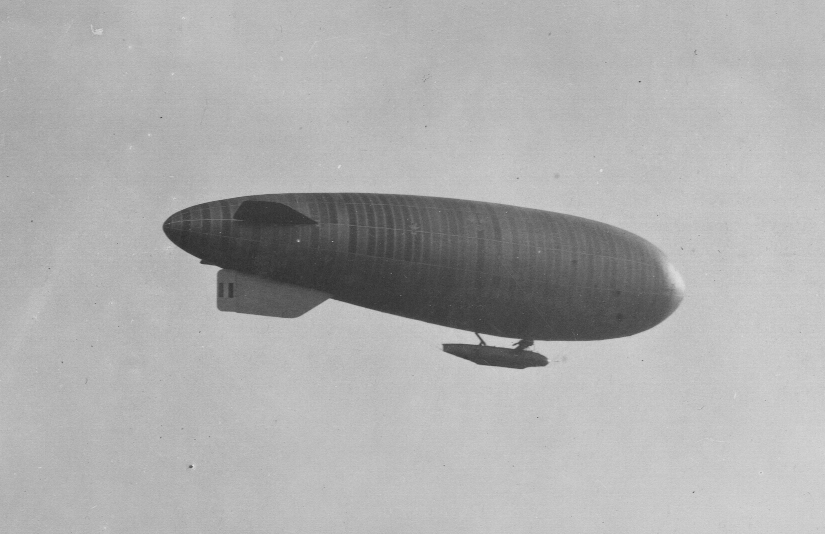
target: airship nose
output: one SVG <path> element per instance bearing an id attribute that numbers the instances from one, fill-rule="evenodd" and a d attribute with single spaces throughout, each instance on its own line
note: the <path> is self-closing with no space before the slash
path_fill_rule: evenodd
<path id="1" fill-rule="evenodd" d="M 665 281 L 670 291 L 669 294 L 669 309 L 667 315 L 672 314 L 678 307 L 684 298 L 685 290 L 685 284 L 683 278 L 673 265 L 673 264 L 667 261 L 664 268 L 665 274 Z"/>

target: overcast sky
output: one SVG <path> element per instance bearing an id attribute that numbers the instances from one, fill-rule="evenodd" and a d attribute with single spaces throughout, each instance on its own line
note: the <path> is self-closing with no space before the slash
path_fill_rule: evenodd
<path id="1" fill-rule="evenodd" d="M 5 280 L 0 332 L 0 529 L 4 532 L 714 532 L 809 532 L 825 523 L 825 214 L 825 9 L 817 2 L 429 2 L 152 2 L 15 2 L 0 8 L 0 170 L 4 187 L 0 265 Z M 688 292 L 679 310 L 659 327 L 629 338 L 598 342 L 536 344 L 552 364 L 522 371 L 481 367 L 439 351 L 442 342 L 476 342 L 473 335 L 329 301 L 299 319 L 284 320 L 217 312 L 214 272 L 167 241 L 160 226 L 171 213 L 197 203 L 248 194 L 325 191 L 405 193 L 492 201 L 574 214 L 622 227 L 656 243 L 682 272 Z"/>

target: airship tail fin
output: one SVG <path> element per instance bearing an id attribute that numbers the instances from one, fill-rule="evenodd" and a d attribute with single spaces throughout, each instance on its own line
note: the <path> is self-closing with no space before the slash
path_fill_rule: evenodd
<path id="1" fill-rule="evenodd" d="M 217 283 L 217 306 L 220 311 L 224 311 L 283 318 L 294 318 L 299 317 L 328 299 L 330 295 L 322 292 L 279 282 L 226 269 L 218 270 Z"/>
<path id="2" fill-rule="evenodd" d="M 290 226 L 295 225 L 312 225 L 317 224 L 317 222 L 296 210 L 284 204 L 277 202 L 246 200 L 239 207 L 234 214 L 233 218 L 240 221 L 257 224 L 266 224 Z"/>

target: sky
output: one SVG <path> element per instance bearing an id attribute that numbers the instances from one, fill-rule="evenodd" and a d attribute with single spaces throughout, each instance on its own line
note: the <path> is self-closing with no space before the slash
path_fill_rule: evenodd
<path id="1" fill-rule="evenodd" d="M 151 0 L 134 3 L 51 1 L 16 2 L 0 6 L 0 165 L 5 203 L 0 213 L 4 304 L 0 313 L 0 530 L 7 532 L 575 532 L 815 532 L 825 526 L 825 273 L 825 180 L 825 54 L 822 5 L 815 2 L 464 2 L 172 2 Z M 633 231 L 660 247 L 681 272 L 688 290 L 679 311 L 651 331 L 614 341 L 536 343 L 551 365 L 522 371 L 482 367 L 441 352 L 441 343 L 475 343 L 474 335 L 329 301 L 296 320 L 218 312 L 215 302 L 215 270 L 169 243 L 160 227 L 169 214 L 198 203 L 249 194 L 348 191 L 428 195 L 504 203 L 583 216 Z"/>

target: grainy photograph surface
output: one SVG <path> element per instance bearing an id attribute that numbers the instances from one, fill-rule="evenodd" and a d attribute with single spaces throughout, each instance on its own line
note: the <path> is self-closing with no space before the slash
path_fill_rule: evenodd
<path id="1" fill-rule="evenodd" d="M 0 532 L 170 532 L 533 533 L 537 532 L 734 533 L 816 532 L 825 528 L 825 70 L 825 8 L 815 2 L 399 2 L 174 2 L 12 2 L 0 6 L 0 178 L 3 184 L 0 334 Z M 232 312 L 222 300 L 246 279 L 180 236 L 200 216 L 187 208 L 208 203 L 214 232 L 244 224 L 315 224 L 321 233 L 282 234 L 332 243 L 337 235 L 359 238 L 342 251 L 372 257 L 397 243 L 398 262 L 373 278 L 383 284 L 413 259 L 436 262 L 419 243 L 449 243 L 453 222 L 468 232 L 467 248 L 438 245 L 443 261 L 475 265 L 455 279 L 488 315 L 450 315 L 450 281 L 416 292 L 410 284 L 380 311 L 358 291 L 318 297 L 295 319 Z M 518 250 L 494 231 L 530 218 L 475 203 L 490 203 L 581 217 L 640 236 L 668 258 L 649 279 L 680 280 L 678 299 L 600 318 L 654 327 L 613 339 L 585 340 L 580 319 L 599 321 L 575 299 L 607 279 L 586 270 L 601 261 L 581 250 L 533 266 L 579 258 L 579 278 L 553 279 L 545 286 L 519 286 L 519 276 L 475 276 L 495 258 L 539 257 L 554 232 Z M 521 369 L 476 364 L 455 354 L 477 343 L 476 328 L 490 346 L 508 348 L 530 333 L 548 365 Z M 547 330 L 571 339 L 547 342 L 521 320 L 523 297 L 548 303 Z M 421 217 L 389 231 L 398 195 L 412 195 Z M 328 266 L 324 277 L 349 283 L 361 274 Z M 414 300 L 432 313 L 424 319 L 404 311 Z M 344 223 L 367 205 L 361 226 Z M 278 202 L 241 206 L 239 197 Z M 442 305 L 453 322 L 433 321 Z M 503 298 L 500 313 L 490 313 L 492 297 Z M 456 220 L 464 205 L 473 218 Z"/>

